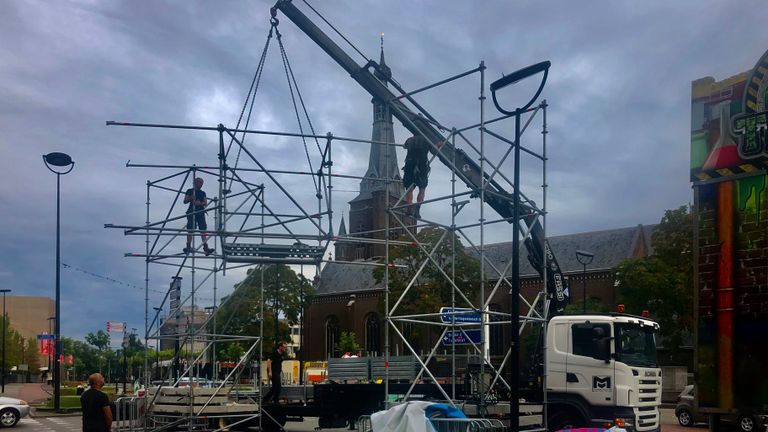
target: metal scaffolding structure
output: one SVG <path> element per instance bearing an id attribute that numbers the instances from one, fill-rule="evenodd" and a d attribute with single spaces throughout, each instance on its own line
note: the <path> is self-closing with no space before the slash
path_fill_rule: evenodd
<path id="1" fill-rule="evenodd" d="M 496 399 L 491 394 L 498 382 L 516 399 L 517 387 L 519 335 L 528 325 L 546 323 L 548 306 L 546 278 L 540 292 L 532 299 L 526 299 L 520 291 L 518 259 L 509 260 L 503 269 L 486 256 L 486 231 L 489 226 L 503 222 L 512 224 L 513 254 L 518 255 L 522 239 L 527 239 L 537 223 L 545 233 L 546 221 L 546 133 L 546 102 L 486 121 L 485 106 L 485 66 L 481 63 L 479 67 L 409 93 L 401 91 L 400 98 L 412 99 L 415 94 L 476 74 L 480 76 L 479 123 L 457 128 L 440 124 L 416 102 L 412 103 L 420 118 L 428 118 L 435 127 L 448 132 L 441 143 L 432 142 L 433 159 L 439 157 L 450 170 L 451 193 L 425 200 L 422 206 L 443 209 L 427 213 L 441 215 L 442 219 L 423 219 L 417 228 L 437 227 L 443 231 L 436 243 L 425 244 L 405 221 L 408 209 L 416 204 L 403 203 L 403 195 L 386 213 L 408 234 L 405 242 L 391 242 L 389 232 L 384 236 L 387 240 L 387 264 L 397 263 L 389 254 L 397 248 L 418 246 L 421 261 L 411 265 L 418 269 L 409 279 L 403 292 L 391 298 L 390 275 L 391 265 L 387 267 L 385 300 L 387 328 L 385 335 L 385 356 L 390 357 L 390 330 L 417 360 L 421 368 L 405 397 L 409 396 L 418 381 L 427 377 L 429 382 L 440 382 L 428 366 L 446 337 L 451 341 L 452 371 L 450 392 L 442 386 L 436 385 L 447 403 L 456 404 L 456 340 L 468 341 L 479 362 L 481 377 L 487 369 L 491 371 L 491 379 L 486 386 L 481 378 L 478 388 L 477 402 L 479 415 L 488 414 L 488 402 Z M 401 313 L 402 305 L 410 291 L 431 289 L 430 284 L 423 284 L 422 276 L 431 265 L 451 288 L 451 303 L 446 310 L 417 313 Z M 455 273 L 456 242 L 459 238 L 467 242 L 472 253 L 480 261 L 480 285 L 478 298 L 468 298 L 462 290 L 468 283 Z M 487 187 L 497 179 L 496 189 L 511 189 L 516 192 L 505 197 L 513 207 L 515 202 L 521 203 L 528 211 L 527 215 L 515 214 L 514 218 L 503 217 L 490 220 L 486 217 L 486 193 L 495 193 Z M 519 189 L 521 151 L 539 163 L 541 175 L 540 207 Z M 457 142 L 467 151 L 462 156 L 479 161 L 481 185 L 462 192 L 456 190 L 457 176 L 463 169 L 455 163 L 455 155 L 460 152 Z M 425 356 L 416 350 L 403 330 L 404 323 L 436 327 L 441 334 Z M 491 326 L 510 326 L 513 337 L 500 365 L 496 367 L 490 362 L 488 336 Z M 537 116 L 542 117 L 541 142 L 536 150 L 524 147 L 519 138 Z M 490 306 L 497 293 L 506 287 L 511 292 L 509 312 L 492 311 Z M 453 252 L 450 264 L 437 262 L 435 253 L 443 242 L 451 245 Z M 476 222 L 457 223 L 457 218 L 468 211 L 472 198 L 477 198 Z M 504 148 L 495 161 L 491 159 L 486 142 L 489 138 L 497 140 Z M 503 132 L 506 118 L 516 121 L 516 138 L 508 140 Z M 511 180 L 504 169 L 511 153 L 515 180 Z M 482 336 L 477 344 L 469 334 L 468 329 L 481 330 Z M 511 369 L 511 377 L 505 379 L 502 373 L 506 366 Z M 475 142 L 468 137 L 470 130 L 478 132 Z M 449 147 L 450 161 L 440 152 Z M 520 120 L 525 114 L 525 126 L 520 127 Z M 512 403 L 512 414 L 518 406 Z M 541 402 L 547 399 L 542 391 Z"/>
<path id="2" fill-rule="evenodd" d="M 384 244 L 386 252 L 381 262 L 348 263 L 384 267 L 385 292 L 384 357 L 388 363 L 393 341 L 403 344 L 421 366 L 416 379 L 403 397 L 408 398 L 419 381 L 433 382 L 446 402 L 455 406 L 468 401 L 457 399 L 456 359 L 463 339 L 479 367 L 479 381 L 472 402 L 479 417 L 493 412 L 498 387 L 510 396 L 509 416 L 517 416 L 520 335 L 528 326 L 539 325 L 544 332 L 549 302 L 546 276 L 541 291 L 527 300 L 520 291 L 519 248 L 535 231 L 546 234 L 547 164 L 547 101 L 533 105 L 542 89 L 527 103 L 512 111 L 504 111 L 497 102 L 496 91 L 510 83 L 492 83 L 493 100 L 502 114 L 488 119 L 485 64 L 408 93 L 391 80 L 399 96 L 384 101 L 409 130 L 416 131 L 431 144 L 432 159 L 438 159 L 448 170 L 433 173 L 450 179 L 450 193 L 424 200 L 421 220 L 414 222 L 412 205 L 404 202 L 405 193 L 392 205 L 387 201 L 384 230 L 358 232 L 336 237 L 333 227 L 333 179 L 339 178 L 391 182 L 388 178 L 373 178 L 333 172 L 333 146 L 340 142 L 385 146 L 387 158 L 400 144 L 314 133 L 298 89 L 281 41 L 280 47 L 299 124 L 299 133 L 248 129 L 270 39 L 278 32 L 275 18 L 237 126 L 201 126 L 107 121 L 108 126 L 184 130 L 216 135 L 218 165 L 211 166 L 127 163 L 127 167 L 170 173 L 146 182 L 146 217 L 143 225 L 106 224 L 106 228 L 121 229 L 126 236 L 144 236 L 145 251 L 125 254 L 145 261 L 145 341 L 176 338 L 174 363 L 179 366 L 182 350 L 188 345 L 186 367 L 172 375 L 175 386 L 185 377 L 194 379 L 195 365 L 210 351 L 209 361 L 215 366 L 216 343 L 243 340 L 251 345 L 237 366 L 219 386 L 205 406 L 220 394 L 229 394 L 237 387 L 226 383 L 254 357 L 263 358 L 264 265 L 280 264 L 313 267 L 319 276 L 330 245 L 335 242 Z M 254 338 L 217 333 L 216 312 L 220 307 L 219 280 L 229 271 L 255 265 L 260 265 L 261 333 Z M 474 76 L 479 79 L 479 118 L 471 124 L 454 126 L 440 123 L 416 100 L 416 96 Z M 307 160 L 307 169 L 274 169 L 259 158 L 251 141 L 268 138 L 303 144 Z M 428 268 L 450 289 L 451 299 L 445 311 L 402 312 L 407 295 L 426 289 L 423 275 Z M 197 177 L 214 179 L 218 190 L 207 208 L 184 213 L 180 200 Z M 176 268 L 169 288 L 150 320 L 150 265 Z M 456 267 L 459 240 L 467 243 L 469 253 L 479 261 L 480 278 L 475 299 L 465 293 L 473 281 L 464 280 Z M 452 358 L 450 389 L 442 385 L 428 365 L 447 336 Z M 418 258 L 401 294 L 392 296 L 392 272 L 405 270 L 407 266 L 396 256 L 401 248 L 413 248 Z M 487 255 L 488 234 L 511 236 L 513 256 L 503 267 Z M 511 340 L 500 364 L 490 362 L 488 337 L 492 329 L 508 327 Z M 405 325 L 438 329 L 438 340 L 424 353 L 418 351 L 404 330 Z M 189 305 L 193 319 L 184 332 L 162 333 L 160 317 L 167 304 L 172 303 L 167 321 L 177 324 L 182 308 Z M 531 195 L 522 194 L 521 172 L 523 156 L 535 161 L 541 182 Z M 165 429 L 171 424 L 193 424 L 203 413 L 190 392 L 188 411 L 177 419 L 154 426 Z M 195 312 L 201 301 L 200 292 L 212 291 L 211 313 L 200 326 L 195 326 Z M 541 140 L 531 147 L 523 145 L 523 134 L 536 119 L 541 119 Z M 187 228 L 186 222 L 200 213 L 214 214 L 214 229 Z M 508 311 L 492 310 L 491 305 L 505 289 L 509 292 Z M 171 203 L 165 212 L 152 211 L 155 190 L 165 194 L 162 201 Z M 214 251 L 203 253 L 196 237 L 210 233 Z M 436 242 L 426 243 L 417 234 L 427 228 L 441 232 Z M 184 298 L 171 298 L 188 274 L 190 291 Z M 261 383 L 259 379 L 258 409 L 238 421 L 245 423 L 261 416 Z M 448 262 L 435 256 L 446 244 L 451 251 Z M 144 384 L 150 387 L 149 360 L 145 355 Z M 192 250 L 181 250 L 178 239 L 188 237 Z M 307 182 L 286 180 L 311 178 L 313 189 L 308 194 Z M 482 336 L 476 343 L 469 334 L 478 329 Z M 487 212 L 489 206 L 500 215 L 491 219 Z M 385 393 L 389 401 L 389 379 L 384 379 Z M 542 385 L 541 402 L 546 402 L 545 381 Z M 544 268 L 549 268 L 549 257 L 543 257 Z M 511 121 L 514 137 L 508 139 Z M 404 233 L 403 238 L 394 238 L 393 233 Z M 459 180 L 468 187 L 459 191 Z"/>

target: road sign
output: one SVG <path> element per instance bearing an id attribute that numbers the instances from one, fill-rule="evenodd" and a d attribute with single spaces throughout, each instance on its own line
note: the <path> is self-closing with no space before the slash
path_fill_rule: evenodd
<path id="1" fill-rule="evenodd" d="M 479 344 L 482 340 L 481 331 L 478 329 L 473 329 L 471 330 L 465 330 L 447 331 L 442 338 L 443 345 L 469 345 L 472 343 Z"/>
<path id="2" fill-rule="evenodd" d="M 440 318 L 442 323 L 453 323 L 452 319 L 455 319 L 455 323 L 481 323 L 481 317 L 479 313 L 469 308 L 460 308 L 442 307 L 440 310 Z"/>

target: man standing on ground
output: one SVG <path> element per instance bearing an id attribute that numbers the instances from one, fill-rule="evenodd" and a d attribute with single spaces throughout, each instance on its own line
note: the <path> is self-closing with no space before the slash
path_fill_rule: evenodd
<path id="1" fill-rule="evenodd" d="M 278 403 L 281 390 L 281 373 L 282 369 L 283 355 L 286 350 L 285 342 L 278 342 L 275 350 L 269 357 L 267 361 L 267 375 L 271 382 L 271 388 L 262 401 L 268 402 L 272 398 L 274 405 Z"/>
<path id="2" fill-rule="evenodd" d="M 97 372 L 89 376 L 88 381 L 90 388 L 81 395 L 82 421 L 82 425 L 83 432 L 110 432 L 113 419 L 109 400 L 106 394 L 101 391 L 105 383 L 103 376 Z"/>
<path id="3" fill-rule="evenodd" d="M 191 230 L 196 228 L 202 231 L 201 236 L 203 243 L 204 251 L 206 256 L 210 255 L 214 250 L 208 247 L 207 242 L 208 235 L 205 231 L 207 228 L 205 217 L 205 208 L 208 204 L 206 193 L 201 189 L 204 182 L 200 176 L 194 179 L 194 187 L 187 190 L 185 194 L 184 203 L 190 203 L 186 212 L 187 220 L 187 229 Z M 190 253 L 194 251 L 191 245 L 193 237 L 192 232 L 187 235 L 186 247 L 184 249 L 184 253 Z"/>

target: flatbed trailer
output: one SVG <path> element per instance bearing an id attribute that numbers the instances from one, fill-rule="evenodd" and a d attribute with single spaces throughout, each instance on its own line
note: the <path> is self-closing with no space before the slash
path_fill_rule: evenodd
<path id="1" fill-rule="evenodd" d="M 277 430 L 289 422 L 302 422 L 306 418 L 317 418 L 319 428 L 333 428 L 348 427 L 353 430 L 361 417 L 386 409 L 385 385 L 376 383 L 358 384 L 327 383 L 302 386 L 284 386 L 281 392 L 284 403 L 261 405 L 261 423 L 265 430 Z M 506 422 L 510 421 L 510 403 L 502 401 L 480 407 L 475 402 L 457 401 L 456 405 L 469 417 L 492 417 Z M 543 406 L 538 403 L 525 404 L 521 402 L 518 420 L 521 430 L 534 430 L 541 429 L 543 424 Z M 424 383 L 414 385 L 409 400 L 439 401 L 445 402 L 436 384 Z M 411 383 L 389 383 L 389 394 L 406 394 L 411 387 Z M 251 400 L 258 399 L 258 395 L 242 393 L 241 396 Z M 260 417 L 254 417 L 246 425 L 257 425 Z M 440 384 L 445 392 L 450 392 L 451 384 Z"/>

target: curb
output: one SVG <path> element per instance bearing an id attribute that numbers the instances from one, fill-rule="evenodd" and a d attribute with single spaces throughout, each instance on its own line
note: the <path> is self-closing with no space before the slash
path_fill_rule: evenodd
<path id="1" fill-rule="evenodd" d="M 61 417 L 79 417 L 82 415 L 80 412 L 70 413 L 60 413 L 50 412 L 44 411 L 46 412 L 37 412 L 33 414 L 35 415 L 30 415 L 31 418 L 40 418 Z"/>
<path id="2" fill-rule="evenodd" d="M 58 413 L 52 410 L 42 410 L 33 406 L 34 409 L 30 412 L 29 417 L 32 418 L 37 418 L 60 417 L 71 417 L 80 416 L 83 414 L 79 411 L 73 412 Z"/>

